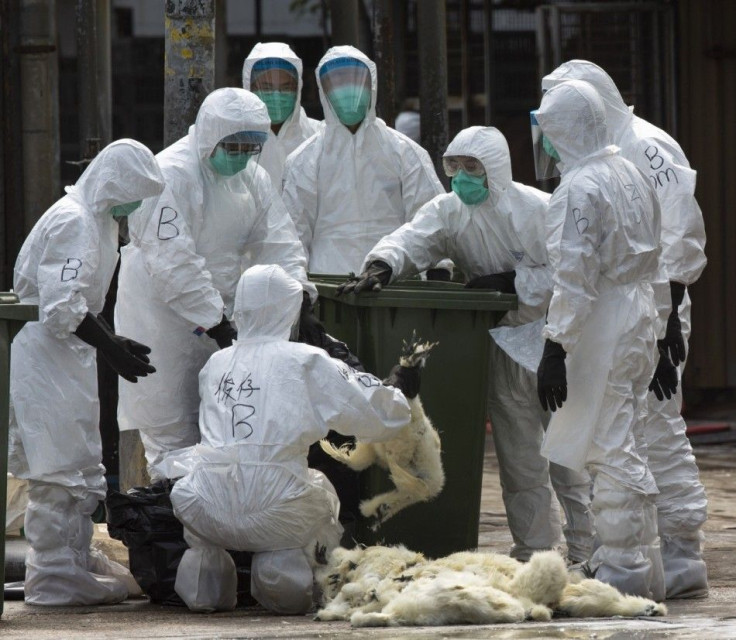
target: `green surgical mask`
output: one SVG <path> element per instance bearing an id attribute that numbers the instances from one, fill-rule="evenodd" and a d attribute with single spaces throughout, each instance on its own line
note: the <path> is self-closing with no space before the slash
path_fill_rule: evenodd
<path id="1" fill-rule="evenodd" d="M 341 123 L 347 126 L 353 126 L 361 122 L 365 117 L 369 108 L 371 99 L 371 90 L 364 86 L 346 85 L 334 89 L 326 96 Z"/>
<path id="2" fill-rule="evenodd" d="M 124 218 L 128 216 L 141 206 L 142 200 L 132 202 L 113 206 L 112 206 L 110 210 L 111 215 L 116 219 Z"/>
<path id="3" fill-rule="evenodd" d="M 487 199 L 489 195 L 489 190 L 484 184 L 485 180 L 485 176 L 471 176 L 461 169 L 452 179 L 451 185 L 453 190 L 464 204 L 469 205 L 479 204 Z"/>
<path id="4" fill-rule="evenodd" d="M 281 124 L 293 113 L 296 102 L 296 93 L 289 91 L 255 91 L 254 93 L 266 104 L 271 122 L 275 124 Z"/>
<path id="5" fill-rule="evenodd" d="M 544 151 L 551 157 L 555 160 L 559 162 L 561 159 L 557 151 L 546 136 L 542 133 L 542 143 Z"/>
<path id="6" fill-rule="evenodd" d="M 209 158 L 210 163 L 215 171 L 222 176 L 230 177 L 245 169 L 251 156 L 252 155 L 244 153 L 234 154 L 228 154 L 222 147 L 217 147 L 214 155 Z"/>

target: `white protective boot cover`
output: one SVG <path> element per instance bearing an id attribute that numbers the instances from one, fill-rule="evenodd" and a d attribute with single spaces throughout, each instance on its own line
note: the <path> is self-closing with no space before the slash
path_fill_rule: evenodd
<path id="1" fill-rule="evenodd" d="M 567 547 L 567 559 L 574 564 L 587 561 L 592 553 L 594 540 L 593 519 L 590 510 L 592 481 L 587 471 L 579 472 L 554 463 L 550 463 L 550 476 L 554 490 L 564 515 L 563 532 Z"/>
<path id="2" fill-rule="evenodd" d="M 251 567 L 251 595 L 263 606 L 271 611 L 282 614 L 304 614 L 312 608 L 313 573 L 306 555 L 301 549 L 288 549 L 254 554 Z"/>
<path id="3" fill-rule="evenodd" d="M 86 558 L 86 567 L 92 573 L 98 576 L 105 576 L 116 579 L 126 587 L 129 596 L 141 596 L 142 590 L 129 570 L 122 565 L 108 558 L 104 552 L 91 546 L 94 529 L 94 525 L 90 516 L 96 510 L 100 497 L 96 494 L 91 494 L 79 503 L 78 526 L 78 534 L 73 544 L 82 559 Z"/>
<path id="4" fill-rule="evenodd" d="M 234 609 L 237 603 L 237 573 L 234 561 L 226 550 L 209 544 L 185 528 L 184 537 L 190 548 L 186 550 L 178 566 L 175 584 L 175 590 L 191 611 L 208 612 Z"/>
<path id="5" fill-rule="evenodd" d="M 109 604 L 123 601 L 128 595 L 128 590 L 124 584 L 115 578 L 92 573 L 88 570 L 86 553 L 81 553 L 80 502 L 64 487 L 30 481 L 29 502 L 25 520 L 25 533 L 31 547 L 26 559 L 25 603 L 51 606 Z M 89 549 L 89 537 L 85 548 Z"/>
<path id="6" fill-rule="evenodd" d="M 632 490 L 603 473 L 597 473 L 594 482 L 594 493 L 592 508 L 599 545 L 591 557 L 590 564 L 596 578 L 613 586 L 623 593 L 661 601 L 665 599 L 664 579 L 657 527 L 657 514 L 653 496 Z"/>
<path id="7" fill-rule="evenodd" d="M 699 530 L 690 532 L 691 537 L 679 536 L 672 536 L 665 534 L 661 534 L 661 552 L 664 569 L 667 599 L 703 597 L 708 594 L 709 589 L 707 575 L 707 568 L 702 556 L 703 533 Z"/>
<path id="8" fill-rule="evenodd" d="M 659 401 L 652 393 L 647 396 L 647 413 L 644 432 L 648 462 L 660 493 L 656 498 L 667 598 L 681 598 L 700 597 L 708 594 L 707 568 L 702 556 L 702 542 L 704 537 L 701 530 L 707 518 L 707 499 L 690 442 L 686 434 L 686 424 L 681 415 L 682 399 L 682 388 L 679 384 L 676 394 L 668 400 Z M 678 313 L 681 320 L 686 347 L 690 333 L 690 300 L 687 293 Z M 678 367 L 681 381 L 685 365 L 683 361 Z"/>

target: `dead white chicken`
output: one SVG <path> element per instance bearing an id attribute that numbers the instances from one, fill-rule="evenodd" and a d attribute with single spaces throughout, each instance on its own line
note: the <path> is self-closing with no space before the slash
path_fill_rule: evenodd
<path id="1" fill-rule="evenodd" d="M 360 510 L 364 517 L 375 518 L 374 530 L 407 506 L 434 498 L 443 488 L 445 479 L 441 458 L 441 445 L 439 436 L 426 415 L 419 397 L 419 370 L 423 367 L 430 352 L 438 343 L 422 342 L 414 333 L 408 344 L 405 340 L 398 366 L 393 368 L 385 383 L 402 389 L 411 409 L 411 421 L 394 439 L 376 443 L 357 442 L 353 449 L 350 445 L 336 447 L 326 440 L 319 441 L 321 448 L 330 456 L 357 471 L 364 470 L 375 463 L 387 469 L 395 489 L 360 502 Z"/>
<path id="2" fill-rule="evenodd" d="M 630 617 L 667 615 L 667 606 L 641 597 L 625 595 L 613 587 L 595 579 L 581 579 L 578 575 L 568 574 L 564 559 L 557 551 L 535 552 L 527 564 L 497 553 L 461 552 L 431 561 L 399 544 L 394 547 L 373 546 L 350 549 L 336 548 L 327 556 L 327 563 L 316 570 L 314 579 L 321 588 L 322 600 L 316 620 L 349 620 L 353 627 L 380 626 L 428 626 L 470 624 L 519 623 L 525 620 L 548 621 L 554 616 L 589 617 L 625 616 Z"/>

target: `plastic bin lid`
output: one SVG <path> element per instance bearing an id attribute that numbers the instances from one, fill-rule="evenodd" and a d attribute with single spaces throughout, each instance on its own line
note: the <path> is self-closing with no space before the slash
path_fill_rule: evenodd
<path id="1" fill-rule="evenodd" d="M 518 309 L 517 295 L 482 289 L 466 289 L 462 284 L 450 282 L 421 280 L 417 279 L 397 281 L 384 287 L 380 292 L 364 292 L 358 295 L 350 293 L 337 296 L 337 287 L 348 279 L 347 275 L 308 274 L 310 281 L 314 283 L 322 297 L 358 307 L 400 307 L 446 309 L 492 311 L 504 311 Z"/>

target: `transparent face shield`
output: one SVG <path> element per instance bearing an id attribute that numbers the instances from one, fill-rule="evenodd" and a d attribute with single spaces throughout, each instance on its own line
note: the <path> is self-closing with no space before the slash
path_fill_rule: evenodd
<path id="1" fill-rule="evenodd" d="M 298 90 L 298 73 L 296 67 L 287 61 L 279 58 L 266 58 L 256 62 L 251 70 L 250 90 L 266 104 L 272 124 L 281 124 L 294 112 Z"/>
<path id="2" fill-rule="evenodd" d="M 536 178 L 538 180 L 545 180 L 561 176 L 557 164 L 560 160 L 559 155 L 550 142 L 544 135 L 536 117 L 537 110 L 530 111 L 530 116 L 532 139 Z"/>
<path id="3" fill-rule="evenodd" d="M 371 101 L 371 80 L 370 71 L 366 65 L 357 59 L 346 57 L 328 61 L 320 69 L 320 83 L 327 99 L 341 123 L 347 126 L 358 125 L 366 117 Z"/>
<path id="4" fill-rule="evenodd" d="M 225 177 L 230 177 L 245 169 L 250 162 L 257 162 L 264 143 L 267 139 L 267 133 L 259 131 L 241 131 L 226 137 L 219 141 L 211 153 L 209 160 L 212 167 L 216 173 Z"/>

